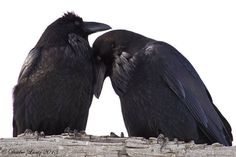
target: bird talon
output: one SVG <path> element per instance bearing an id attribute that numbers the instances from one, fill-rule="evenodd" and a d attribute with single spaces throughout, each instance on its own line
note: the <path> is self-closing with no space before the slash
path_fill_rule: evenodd
<path id="1" fill-rule="evenodd" d="M 113 132 L 110 132 L 110 137 L 118 138 L 120 137 Z"/>
<path id="2" fill-rule="evenodd" d="M 31 129 L 27 129 L 24 131 L 24 135 L 29 134 L 33 134 L 33 131 Z"/>
<path id="3" fill-rule="evenodd" d="M 163 143 L 163 142 L 165 138 L 165 137 L 163 134 L 159 134 L 157 138 L 157 143 Z"/>
<path id="4" fill-rule="evenodd" d="M 71 132 L 70 127 L 68 127 L 64 129 L 64 133 L 68 133 L 69 134 Z"/>
<path id="5" fill-rule="evenodd" d="M 123 138 L 124 138 L 124 134 L 125 133 L 121 132 L 120 137 Z"/>
<path id="6" fill-rule="evenodd" d="M 41 137 L 45 138 L 45 134 L 42 130 L 39 135 Z"/>

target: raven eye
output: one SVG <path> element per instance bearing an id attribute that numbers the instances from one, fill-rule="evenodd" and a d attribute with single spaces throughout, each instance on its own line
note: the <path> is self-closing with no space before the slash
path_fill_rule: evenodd
<path id="1" fill-rule="evenodd" d="M 80 23 L 79 21 L 75 21 L 74 23 L 77 27 L 78 25 L 79 27 Z"/>

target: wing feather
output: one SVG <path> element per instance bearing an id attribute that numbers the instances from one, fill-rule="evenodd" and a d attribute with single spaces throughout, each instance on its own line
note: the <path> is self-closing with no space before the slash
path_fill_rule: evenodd
<path id="1" fill-rule="evenodd" d="M 155 63 L 158 67 L 159 72 L 163 79 L 171 90 L 172 90 L 188 109 L 199 125 L 207 137 L 212 137 L 216 139 L 222 143 L 226 145 L 232 145 L 230 140 L 232 136 L 230 131 L 228 122 L 224 119 L 220 113 L 216 108 L 212 102 L 211 97 L 207 96 L 210 95 L 206 89 L 204 84 L 195 70 L 188 60 L 183 56 L 173 47 L 165 43 L 161 42 L 155 46 L 152 45 L 152 53 L 149 52 L 144 54 L 151 56 Z"/>

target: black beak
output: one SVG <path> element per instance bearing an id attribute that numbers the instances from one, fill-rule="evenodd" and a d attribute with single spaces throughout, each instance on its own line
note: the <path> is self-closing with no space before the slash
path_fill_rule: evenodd
<path id="1" fill-rule="evenodd" d="M 83 28 L 84 30 L 88 35 L 99 31 L 102 31 L 107 30 L 112 28 L 108 25 L 102 23 L 92 22 L 84 22 L 83 24 Z"/>
<path id="2" fill-rule="evenodd" d="M 94 95 L 97 97 L 95 98 L 99 98 L 101 93 L 104 81 L 106 77 L 106 66 L 103 62 L 99 61 L 96 61 L 95 70 L 96 68 L 96 79 L 94 89 Z"/>

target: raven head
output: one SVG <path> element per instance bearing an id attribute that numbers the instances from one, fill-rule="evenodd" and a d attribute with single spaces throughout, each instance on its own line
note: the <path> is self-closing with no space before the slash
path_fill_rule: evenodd
<path id="1" fill-rule="evenodd" d="M 80 35 L 84 36 L 85 38 L 89 35 L 96 32 L 111 29 L 111 27 L 107 25 L 102 23 L 92 22 L 87 22 L 83 21 L 83 19 L 72 12 L 67 12 L 69 13 L 64 14 L 64 16 L 60 18 L 56 21 L 56 24 L 60 25 L 62 30 L 63 29 L 69 31 L 68 34 L 69 32 L 78 33 Z"/>
<path id="2" fill-rule="evenodd" d="M 129 31 L 123 30 L 115 30 L 106 33 L 96 39 L 93 45 L 93 52 L 95 57 L 96 69 L 96 74 L 97 76 L 94 93 L 97 98 L 99 98 L 105 78 L 108 76 L 112 76 L 115 68 L 116 70 L 117 64 L 119 64 L 127 60 L 123 60 L 124 56 L 126 58 L 130 58 L 133 54 L 135 51 L 132 50 L 132 45 L 134 41 L 136 41 L 137 37 L 134 33 Z"/>
<path id="3" fill-rule="evenodd" d="M 111 29 L 111 27 L 107 25 L 102 23 L 92 22 L 87 22 L 83 21 L 83 19 L 72 12 L 67 12 L 69 13 L 66 13 L 60 18 L 55 21 L 50 25 L 47 28 L 41 37 L 38 43 L 37 42 L 37 47 L 44 46 L 53 46 L 54 43 L 59 44 L 63 44 L 67 43 L 68 35 L 72 33 L 77 35 L 87 40 L 88 40 L 88 35 L 89 35 L 96 32 Z"/>

